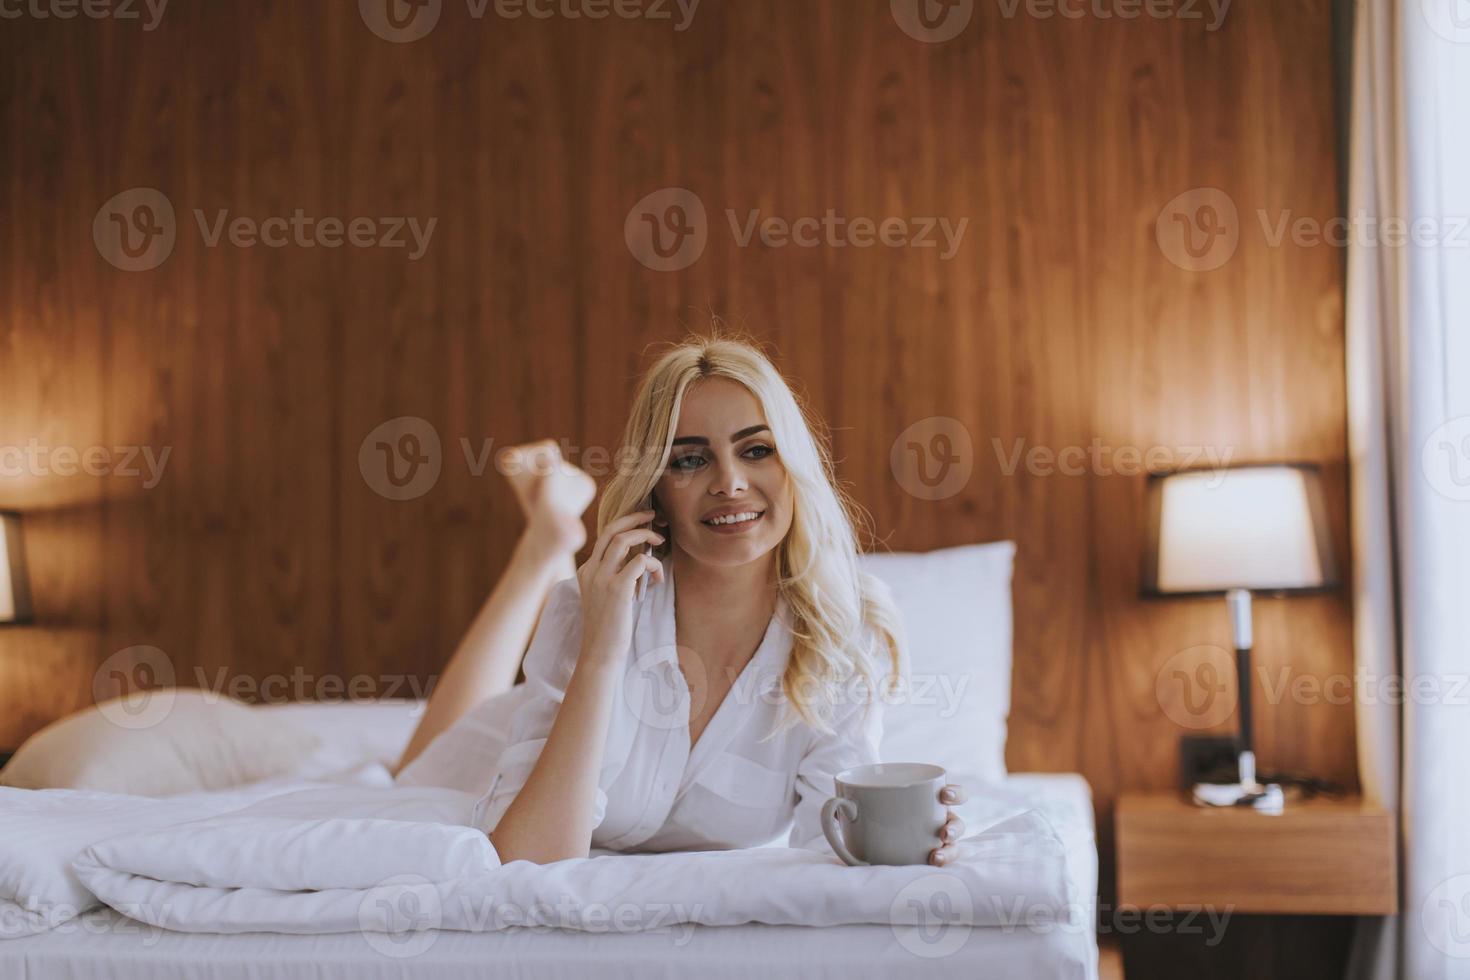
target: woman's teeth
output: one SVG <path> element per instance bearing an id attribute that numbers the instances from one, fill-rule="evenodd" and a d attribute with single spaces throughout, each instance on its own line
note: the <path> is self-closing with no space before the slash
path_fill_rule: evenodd
<path id="1" fill-rule="evenodd" d="M 760 514 L 756 512 L 744 512 L 742 513 L 722 516 L 709 519 L 705 523 L 712 525 L 723 525 L 739 523 L 756 519 Z"/>

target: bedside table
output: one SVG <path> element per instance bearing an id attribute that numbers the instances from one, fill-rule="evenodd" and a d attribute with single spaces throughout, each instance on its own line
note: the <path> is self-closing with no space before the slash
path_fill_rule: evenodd
<path id="1" fill-rule="evenodd" d="M 1338 980 L 1345 975 L 1357 916 L 1391 915 L 1397 908 L 1396 829 L 1394 816 L 1359 799 L 1288 801 L 1284 813 L 1273 816 L 1246 809 L 1199 808 L 1176 793 L 1123 794 L 1115 809 L 1118 914 L 1134 913 L 1134 926 L 1117 937 L 1129 977 L 1139 980 L 1186 977 L 1192 980 Z"/>
<path id="2" fill-rule="evenodd" d="M 1243 914 L 1345 915 L 1391 915 L 1397 912 L 1396 825 L 1393 815 L 1358 798 L 1288 801 L 1284 814 L 1272 816 L 1241 808 L 1201 808 L 1171 792 L 1122 795 L 1115 809 L 1118 899 L 1122 906 L 1215 907 Z"/>

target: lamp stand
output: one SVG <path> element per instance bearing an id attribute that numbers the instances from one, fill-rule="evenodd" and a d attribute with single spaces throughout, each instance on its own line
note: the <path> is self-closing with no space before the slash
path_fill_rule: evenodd
<path id="1" fill-rule="evenodd" d="M 1251 657 L 1253 643 L 1252 628 L 1251 595 L 1248 590 L 1236 588 L 1228 591 L 1226 597 L 1232 623 L 1236 656 L 1239 728 L 1237 740 L 1238 756 L 1238 782 L 1231 784 L 1198 783 L 1193 788 L 1193 800 L 1197 805 L 1221 807 L 1248 806 L 1265 813 L 1280 814 L 1284 809 L 1284 794 L 1279 784 L 1261 784 L 1257 779 L 1253 741 Z"/>

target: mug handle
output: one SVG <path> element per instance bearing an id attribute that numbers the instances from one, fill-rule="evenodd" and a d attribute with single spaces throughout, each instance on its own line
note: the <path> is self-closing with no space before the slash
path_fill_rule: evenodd
<path id="1" fill-rule="evenodd" d="M 857 820 L 857 805 L 855 801 L 847 798 L 833 797 L 826 801 L 821 812 L 821 822 L 824 835 L 834 851 L 845 864 L 851 866 L 868 866 L 868 862 L 859 859 L 852 855 L 843 841 L 837 822 L 840 815 L 850 822 Z"/>

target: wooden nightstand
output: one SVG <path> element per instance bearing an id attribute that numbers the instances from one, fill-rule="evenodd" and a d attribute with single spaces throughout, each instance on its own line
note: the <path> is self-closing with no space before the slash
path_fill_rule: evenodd
<path id="1" fill-rule="evenodd" d="M 1143 912 L 1145 924 L 1118 937 L 1130 979 L 1188 977 L 1195 980 L 1340 978 L 1344 973 L 1357 915 L 1389 915 L 1397 911 L 1396 830 L 1394 816 L 1359 799 L 1288 801 L 1284 814 L 1272 816 L 1245 809 L 1198 808 L 1176 793 L 1122 795 L 1115 809 L 1118 911 Z"/>
<path id="2" fill-rule="evenodd" d="M 1273 817 L 1245 809 L 1198 808 L 1176 793 L 1124 794 L 1117 803 L 1115 821 L 1119 905 L 1147 908 L 1151 906 L 1228 908 L 1239 914 L 1390 915 L 1397 912 L 1396 829 L 1393 815 L 1360 799 L 1289 801 L 1284 813 Z"/>

